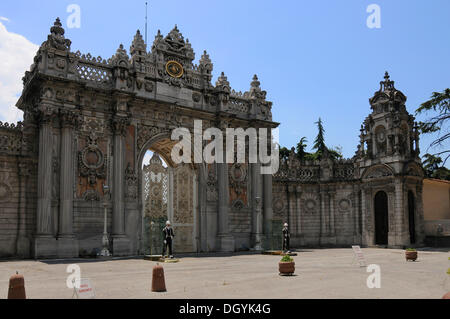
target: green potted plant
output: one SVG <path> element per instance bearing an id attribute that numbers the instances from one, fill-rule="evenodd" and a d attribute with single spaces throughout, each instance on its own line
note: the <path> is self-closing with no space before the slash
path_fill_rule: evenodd
<path id="1" fill-rule="evenodd" d="M 292 257 L 288 255 L 284 255 L 279 263 L 279 274 L 285 276 L 293 275 L 295 271 L 295 263 Z"/>
<path id="2" fill-rule="evenodd" d="M 407 248 L 405 252 L 406 261 L 412 260 L 410 261 L 416 261 L 417 259 L 417 250 L 413 248 Z"/>

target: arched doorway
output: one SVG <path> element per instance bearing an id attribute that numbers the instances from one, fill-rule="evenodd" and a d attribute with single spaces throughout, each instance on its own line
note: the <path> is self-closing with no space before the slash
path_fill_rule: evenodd
<path id="1" fill-rule="evenodd" d="M 415 244 L 416 242 L 415 229 L 415 200 L 414 195 L 412 191 L 408 191 L 408 206 L 409 224 L 410 242 L 411 244 Z"/>
<path id="2" fill-rule="evenodd" d="M 192 166 L 188 164 L 180 164 L 176 166 L 172 166 L 163 160 L 161 156 L 155 152 L 147 152 L 151 155 L 145 157 L 142 172 L 142 191 L 143 207 L 142 216 L 142 250 L 144 254 L 161 254 L 163 245 L 162 231 L 167 220 L 170 220 L 175 232 L 174 245 L 174 253 L 197 252 L 196 233 L 197 199 L 197 180 L 196 173 Z"/>
<path id="3" fill-rule="evenodd" d="M 389 228 L 388 213 L 388 198 L 387 194 L 383 191 L 379 191 L 375 196 L 374 201 L 375 225 L 375 245 L 388 245 L 388 232 Z"/>
<path id="4" fill-rule="evenodd" d="M 174 253 L 184 253 L 197 252 L 199 247 L 199 208 L 200 204 L 198 197 L 199 178 L 198 166 L 189 164 L 175 164 L 171 159 L 171 151 L 174 144 L 167 136 L 163 135 L 146 142 L 139 156 L 140 160 L 140 198 L 142 217 L 140 248 L 140 253 L 158 255 L 162 253 L 163 244 L 162 231 L 166 221 L 170 220 L 175 232 L 174 245 Z"/>

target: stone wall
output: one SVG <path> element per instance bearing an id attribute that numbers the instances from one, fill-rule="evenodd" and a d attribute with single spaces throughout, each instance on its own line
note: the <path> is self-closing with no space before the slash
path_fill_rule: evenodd
<path id="1" fill-rule="evenodd" d="M 28 144 L 27 134 L 22 124 L 14 125 L 0 122 L 0 257 L 30 257 L 30 250 L 32 237 L 35 230 L 36 191 L 37 175 L 37 170 L 36 159 L 28 151 L 32 150 Z"/>

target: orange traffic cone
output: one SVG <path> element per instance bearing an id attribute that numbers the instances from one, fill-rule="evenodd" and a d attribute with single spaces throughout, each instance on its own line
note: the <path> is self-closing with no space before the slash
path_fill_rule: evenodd
<path id="1" fill-rule="evenodd" d="M 163 267 L 158 264 L 153 268 L 152 285 L 152 292 L 167 292 L 165 282 L 164 271 Z"/>
<path id="2" fill-rule="evenodd" d="M 9 283 L 8 298 L 9 299 L 26 299 L 26 297 L 24 279 L 23 275 L 19 275 L 17 271 L 15 275 L 11 276 Z"/>

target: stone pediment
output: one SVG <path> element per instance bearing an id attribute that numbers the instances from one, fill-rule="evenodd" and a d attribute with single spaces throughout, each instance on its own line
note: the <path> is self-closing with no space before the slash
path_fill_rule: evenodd
<path id="1" fill-rule="evenodd" d="M 394 176 L 393 170 L 387 165 L 379 165 L 369 168 L 363 173 L 362 178 L 363 180 L 378 179 L 392 177 Z"/>

